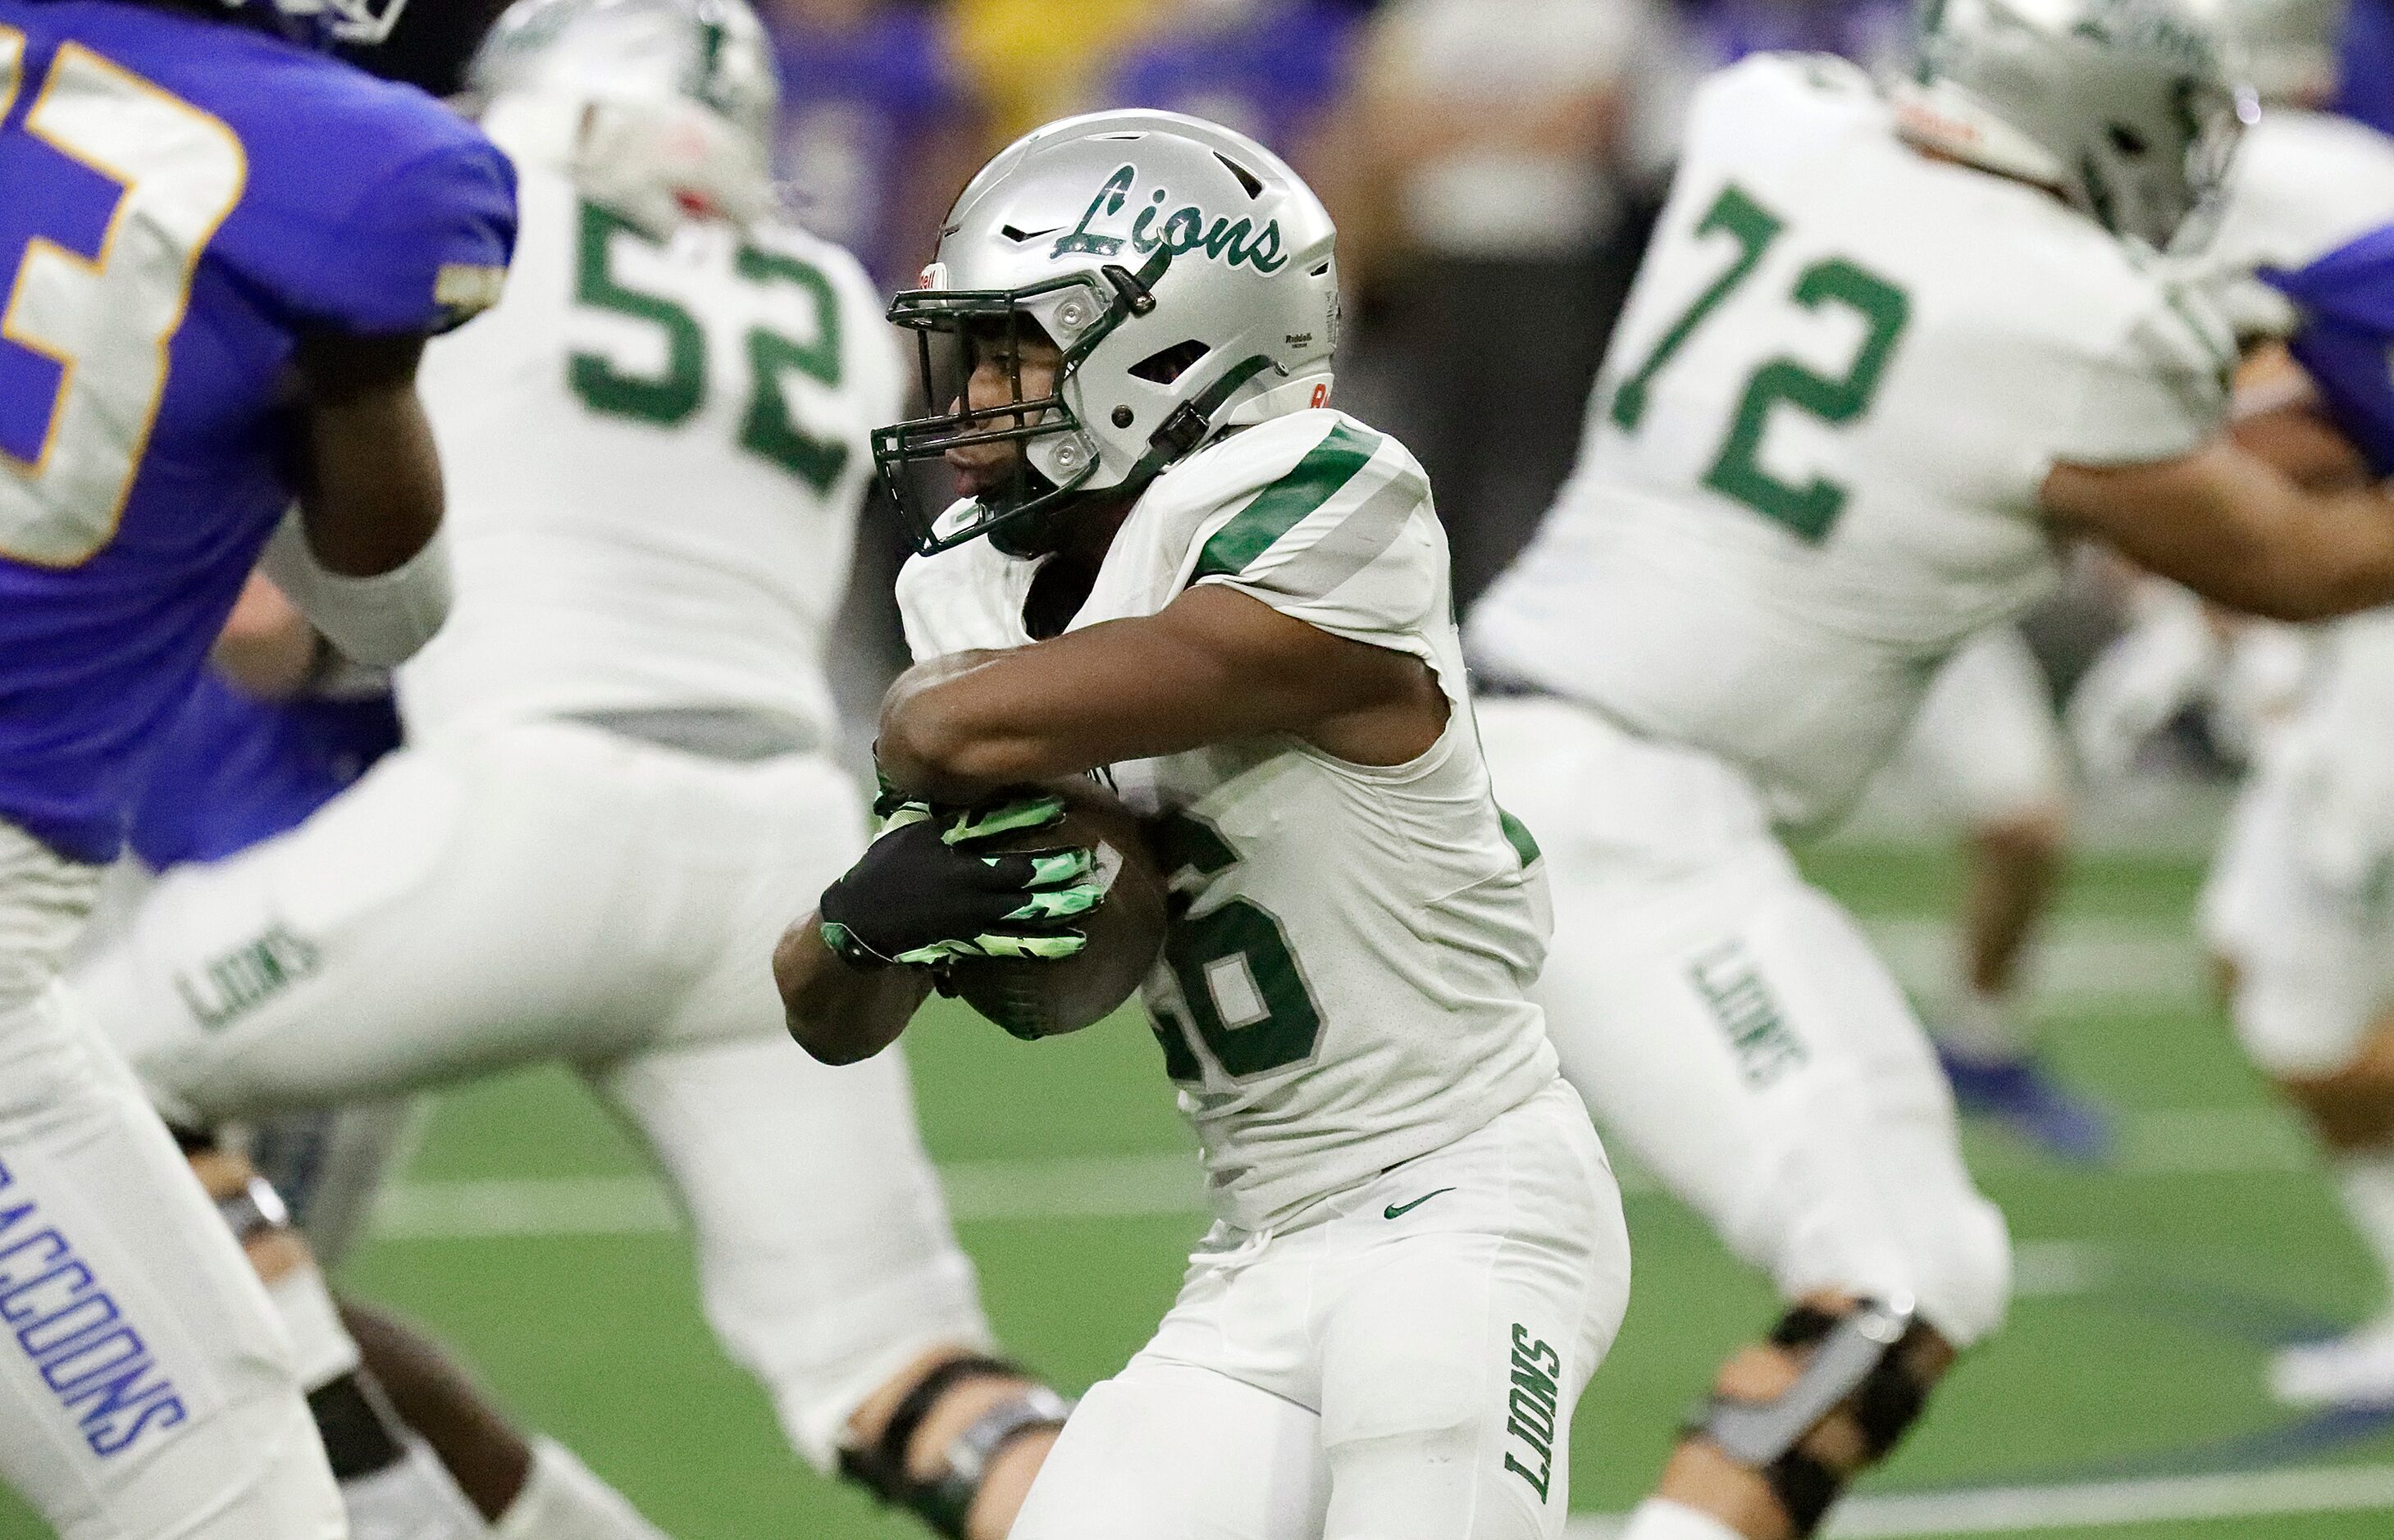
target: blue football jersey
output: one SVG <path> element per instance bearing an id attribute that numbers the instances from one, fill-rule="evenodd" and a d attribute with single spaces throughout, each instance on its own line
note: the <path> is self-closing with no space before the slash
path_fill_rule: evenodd
<path id="1" fill-rule="evenodd" d="M 309 697 L 269 703 L 243 694 L 210 669 L 204 671 L 152 758 L 149 785 L 133 816 L 129 841 L 134 854 L 153 870 L 222 859 L 299 825 L 401 744 L 401 727 L 394 700 L 387 691 L 356 697 Z"/>
<path id="2" fill-rule="evenodd" d="M 435 333 L 492 302 L 512 250 L 515 218 L 512 169 L 478 130 L 426 96 L 257 31 L 115 0 L 0 0 L 0 293 L 9 296 L 0 339 L 0 814 L 74 859 L 103 862 L 118 851 L 156 739 L 181 704 L 262 544 L 294 500 L 292 355 L 302 335 Z"/>
<path id="3" fill-rule="evenodd" d="M 2330 414 L 2380 475 L 2394 474 L 2394 227 L 2383 227 L 2295 271 L 2266 270 L 2260 276 L 2294 302 L 2301 321 L 2288 346 L 2317 384 Z"/>

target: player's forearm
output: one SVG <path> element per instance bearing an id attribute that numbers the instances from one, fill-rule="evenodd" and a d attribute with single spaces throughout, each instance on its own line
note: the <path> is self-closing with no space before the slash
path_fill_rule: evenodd
<path id="1" fill-rule="evenodd" d="M 2331 618 L 2394 602 L 2394 502 L 2373 489 L 2308 495 L 2302 515 L 2281 523 L 2260 546 L 2248 569 L 2229 572 L 2217 589 L 2199 589 L 2207 598 L 2269 619 L 2301 623 Z"/>
<path id="2" fill-rule="evenodd" d="M 369 577 L 398 570 L 425 548 L 441 525 L 444 494 L 436 446 L 414 385 L 421 338 L 312 338 L 302 349 L 300 366 L 306 390 L 299 498 L 310 549 L 325 570 L 344 577 Z"/>
<path id="3" fill-rule="evenodd" d="M 2240 394 L 2240 411 L 2232 431 L 2240 446 L 2270 464 L 2300 486 L 2314 490 L 2337 490 L 2364 484 L 2368 475 L 2368 466 L 2356 449 L 2309 399 L 2248 404 Z"/>
<path id="4" fill-rule="evenodd" d="M 2044 485 L 2045 507 L 2056 517 L 2100 538 L 2140 566 L 2230 609 L 2276 620 L 2307 623 L 2394 601 L 2394 501 L 2374 488 L 2306 492 L 2275 465 L 2222 441 L 2172 462 L 2113 467 L 2055 467 Z"/>
<path id="5" fill-rule="evenodd" d="M 1152 616 L 1105 622 L 1029 648 L 935 660 L 902 675 L 886 698 L 876 755 L 894 785 L 934 799 L 971 801 L 1004 789 L 1051 781 L 1101 766 L 1276 734 L 1301 736 L 1342 758 L 1373 765 L 1397 764 L 1428 748 L 1444 726 L 1446 704 L 1427 667 L 1412 655 L 1333 635 L 1226 586 L 1201 584 Z"/>
<path id="6" fill-rule="evenodd" d="M 813 1058 L 827 1064 L 843 1065 L 873 1057 L 896 1041 L 930 990 L 929 975 L 920 968 L 892 967 L 870 971 L 854 968 L 840 959 L 822 940 L 819 918 L 811 914 L 786 931 L 774 954 L 773 967 L 790 1033 Z"/>
<path id="7" fill-rule="evenodd" d="M 1188 676 L 1187 665 L 1159 650 L 1116 647 L 1103 626 L 1032 648 L 932 661 L 902 674 L 886 697 L 875 752 L 883 773 L 894 786 L 935 801 L 972 803 L 1011 788 L 1055 781 L 1124 759 L 1175 752 L 1225 736 Z"/>

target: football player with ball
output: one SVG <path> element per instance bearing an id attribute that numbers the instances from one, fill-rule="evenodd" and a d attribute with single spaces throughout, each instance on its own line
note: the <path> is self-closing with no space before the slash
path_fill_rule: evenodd
<path id="1" fill-rule="evenodd" d="M 881 431 L 875 452 L 918 536 L 898 591 L 916 665 L 885 700 L 878 747 L 888 831 L 783 940 L 775 961 L 794 1034 L 820 1059 L 852 1062 L 885 1049 L 941 976 L 984 1000 L 987 958 L 1046 967 L 1085 950 L 1123 980 L 1139 973 L 1165 1069 L 1202 1139 L 1216 1221 L 1155 1338 L 1074 1412 L 1025 1505 L 1014 1540 L 1313 1535 L 1549 1537 L 1562 1531 L 1570 1411 L 1618 1327 L 1628 1290 L 1627 1244 L 1610 1165 L 1526 993 L 1544 958 L 1547 906 L 1535 847 L 1490 795 L 1452 614 L 1446 546 L 1421 468 L 1399 443 L 1327 406 L 1339 314 L 1331 221 L 1286 165 L 1244 137 L 1179 115 L 1128 111 L 1051 124 L 1002 152 L 962 194 L 922 288 L 897 300 L 891 319 L 916 334 L 932 415 Z M 1144 820 L 1171 918 L 1151 972 L 1154 928 L 1099 920 L 1141 860 L 1085 778 L 1096 773 Z M 962 497 L 942 512 L 918 496 L 915 473 L 946 465 Z M 1055 1019 L 1072 1025 L 1107 1000 L 1053 1000 Z"/>

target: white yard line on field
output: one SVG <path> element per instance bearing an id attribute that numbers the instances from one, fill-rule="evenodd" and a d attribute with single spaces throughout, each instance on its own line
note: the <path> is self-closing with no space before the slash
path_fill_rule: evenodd
<path id="1" fill-rule="evenodd" d="M 658 1233 L 678 1229 L 678 1219 L 662 1184 L 651 1176 L 478 1178 L 406 1182 L 386 1190 L 376 1204 L 372 1232 L 379 1240 L 432 1240 Z"/>
<path id="2" fill-rule="evenodd" d="M 2045 1530 L 2170 1521 L 2215 1520 L 2319 1513 L 2394 1510 L 2394 1466 L 2280 1469 L 2044 1486 L 1986 1488 L 1855 1498 L 1842 1505 L 1823 1533 L 1834 1540 L 1897 1540 L 1901 1537 L 2021 1533 Z M 1613 1540 L 1626 1515 L 1575 1518 L 1566 1528 L 1567 1540 Z"/>
<path id="3" fill-rule="evenodd" d="M 383 1240 L 427 1240 L 671 1232 L 680 1221 L 661 1183 L 649 1176 L 455 1179 L 403 1182 L 386 1191 L 376 1209 L 373 1234 Z M 953 1217 L 961 1221 L 1196 1216 L 1205 1212 L 1202 1178 L 1193 1155 L 1177 1153 L 949 1163 L 940 1172 Z"/>
<path id="4" fill-rule="evenodd" d="M 2203 946 L 2189 924 L 2169 925 L 2110 919 L 2072 919 L 2037 945 L 2031 962 L 2032 997 L 2061 1005 L 2116 1004 L 2129 1000 L 2173 1008 L 2207 1003 L 2208 980 Z M 1950 987 L 1956 963 L 1957 934 L 1951 920 L 1941 916 L 1866 916 L 1862 927 L 1901 980 L 1929 1000 Z"/>

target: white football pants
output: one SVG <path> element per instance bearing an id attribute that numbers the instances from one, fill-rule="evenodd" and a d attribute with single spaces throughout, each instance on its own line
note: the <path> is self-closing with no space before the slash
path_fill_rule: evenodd
<path id="1" fill-rule="evenodd" d="M 2394 1004 L 2394 611 L 2370 612 L 2329 627 L 2315 678 L 2291 723 L 2269 740 L 2240 795 L 2203 896 L 2202 921 L 2206 943 L 2238 968 L 2230 1011 L 2241 1043 L 2256 1065 L 2280 1079 L 2325 1075 L 2345 1068 L 2368 1043 L 2378 1021 Z"/>
<path id="2" fill-rule="evenodd" d="M 343 1508 L 294 1372 L 291 1348 L 261 1284 L 122 1060 L 73 1006 L 55 975 L 91 903 L 98 874 L 61 860 L 14 827 L 0 823 L 0 1472 L 66 1540 L 344 1540 Z"/>
<path id="3" fill-rule="evenodd" d="M 1571 1414 L 1618 1329 L 1629 1292 L 1629 1251 L 1613 1176 L 1581 1100 L 1560 1081 L 1473 1134 L 1326 1200 L 1288 1231 L 1251 1234 L 1218 1224 L 1194 1257 L 1179 1297 L 1152 1339 L 1121 1374 L 1093 1388 L 1075 1409 L 1011 1533 L 1024 1540 L 1555 1540 L 1566 1520 Z"/>
<path id="4" fill-rule="evenodd" d="M 837 1071 L 814 1062 L 787 1037 L 769 961 L 775 939 L 862 849 L 865 819 L 851 781 L 823 757 L 724 763 L 566 723 L 515 726 L 395 754 L 300 828 L 223 862 L 168 873 L 116 942 L 74 970 L 72 984 L 164 1105 L 208 1123 L 398 1096 L 535 1060 L 562 1060 L 641 1133 L 693 1226 L 707 1316 L 730 1352 L 770 1388 L 792 1442 L 827 1468 L 855 1404 L 928 1347 L 988 1341 L 970 1266 L 954 1243 L 936 1178 L 916 1134 L 905 1066 L 897 1052 Z"/>
<path id="5" fill-rule="evenodd" d="M 1479 706 L 1497 799 L 1530 829 L 1545 853 L 1555 914 L 1554 943 L 1536 990 L 1564 1068 L 1609 1137 L 1624 1141 L 1672 1192 L 1701 1213 L 1735 1254 L 1769 1272 L 1784 1298 L 1827 1289 L 1914 1302 L 1922 1318 L 1958 1347 L 1979 1340 L 2001 1324 L 2008 1294 L 2009 1247 L 2001 1214 L 1976 1191 L 1961 1160 L 1951 1095 L 1904 996 L 1848 915 L 1803 879 L 1769 829 L 1759 797 L 1738 772 L 1708 754 L 1638 739 L 1584 707 L 1551 698 L 1497 698 Z"/>

